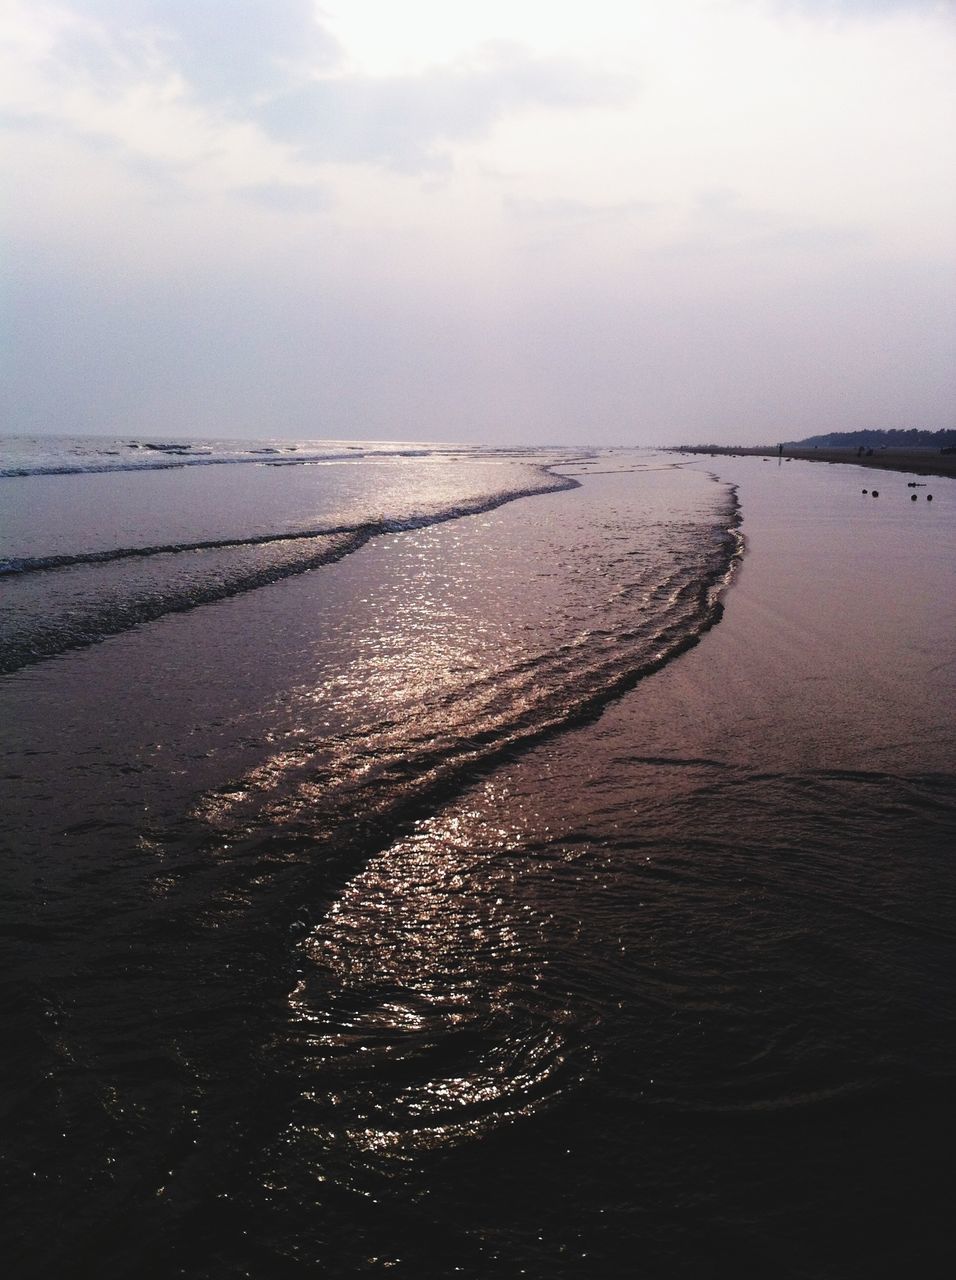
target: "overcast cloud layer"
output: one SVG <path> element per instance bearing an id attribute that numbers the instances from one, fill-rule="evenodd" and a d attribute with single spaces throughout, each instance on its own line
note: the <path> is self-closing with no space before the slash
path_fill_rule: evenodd
<path id="1" fill-rule="evenodd" d="M 954 426 L 956 398 L 956 5 L 947 0 L 488 0 L 480 6 L 428 0 L 63 0 L 5 0 L 0 9 L 0 152 L 4 168 L 2 289 L 4 362 L 0 403 L 3 432 L 325 436 L 525 442 L 769 442 L 832 429 Z"/>

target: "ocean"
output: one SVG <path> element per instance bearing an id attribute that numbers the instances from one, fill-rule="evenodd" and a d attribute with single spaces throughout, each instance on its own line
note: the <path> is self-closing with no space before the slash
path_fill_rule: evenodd
<path id="1" fill-rule="evenodd" d="M 855 1277 L 950 1274 L 956 1077 L 956 482 L 838 465 L 616 449 L 497 449 L 426 443 L 84 439 L 0 440 L 0 687 L 2 694 L 3 1179 L 7 1273 L 18 1277 L 538 1277 Z"/>

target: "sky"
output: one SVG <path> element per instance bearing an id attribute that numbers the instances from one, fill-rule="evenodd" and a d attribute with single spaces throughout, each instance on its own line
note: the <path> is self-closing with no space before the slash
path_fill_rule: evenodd
<path id="1" fill-rule="evenodd" d="M 494 443 L 766 443 L 840 429 L 956 426 L 956 0 L 324 0 L 0 0 L 0 332 L 0 432 L 9 433 L 451 440 Z"/>

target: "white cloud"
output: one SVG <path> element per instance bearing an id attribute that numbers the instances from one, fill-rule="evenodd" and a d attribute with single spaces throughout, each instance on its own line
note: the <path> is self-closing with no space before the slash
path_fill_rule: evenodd
<path id="1" fill-rule="evenodd" d="M 631 90 L 623 81 L 570 57 L 543 57 L 512 43 L 490 40 L 470 53 L 410 74 L 377 76 L 346 67 L 342 49 L 330 32 L 316 23 L 309 0 L 75 0 L 71 7 L 41 7 L 34 23 L 23 3 L 15 7 L 20 23 L 10 23 L 8 111 L 117 141 L 155 157 L 165 148 L 172 163 L 214 149 L 209 135 L 226 135 L 240 125 L 261 130 L 267 139 L 292 145 L 312 162 L 381 163 L 408 172 L 444 164 L 443 143 L 481 137 L 506 115 L 531 108 L 574 109 L 596 103 L 623 102 Z"/>
<path id="2" fill-rule="evenodd" d="M 245 106 L 252 96 L 284 86 L 290 75 L 305 74 L 340 63 L 344 52 L 332 33 L 318 22 L 312 0 L 73 0 L 69 10 L 80 20 L 63 33 L 57 50 L 60 56 L 85 67 L 94 78 L 103 75 L 111 59 L 132 62 L 142 58 L 146 48 L 176 71 L 199 97 Z"/>
<path id="3" fill-rule="evenodd" d="M 257 114 L 273 137 L 299 144 L 306 156 L 316 161 L 381 162 L 402 171 L 419 171 L 442 165 L 444 144 L 481 137 L 506 115 L 530 109 L 579 109 L 597 105 L 622 104 L 631 96 L 632 86 L 568 59 L 539 58 L 520 47 L 493 41 L 468 57 L 412 75 L 381 77 L 351 75 L 322 78 L 268 101 Z"/>

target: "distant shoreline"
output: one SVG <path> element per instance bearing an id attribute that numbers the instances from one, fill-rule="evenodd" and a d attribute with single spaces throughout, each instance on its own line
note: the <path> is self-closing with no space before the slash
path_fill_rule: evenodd
<path id="1" fill-rule="evenodd" d="M 950 477 L 956 476 L 956 454 L 942 454 L 924 450 L 874 449 L 872 453 L 859 456 L 856 448 L 783 448 L 782 455 L 777 448 L 716 446 L 698 447 L 685 445 L 673 447 L 665 451 L 691 456 L 756 456 L 835 463 L 849 463 L 864 467 L 926 475 Z"/>

